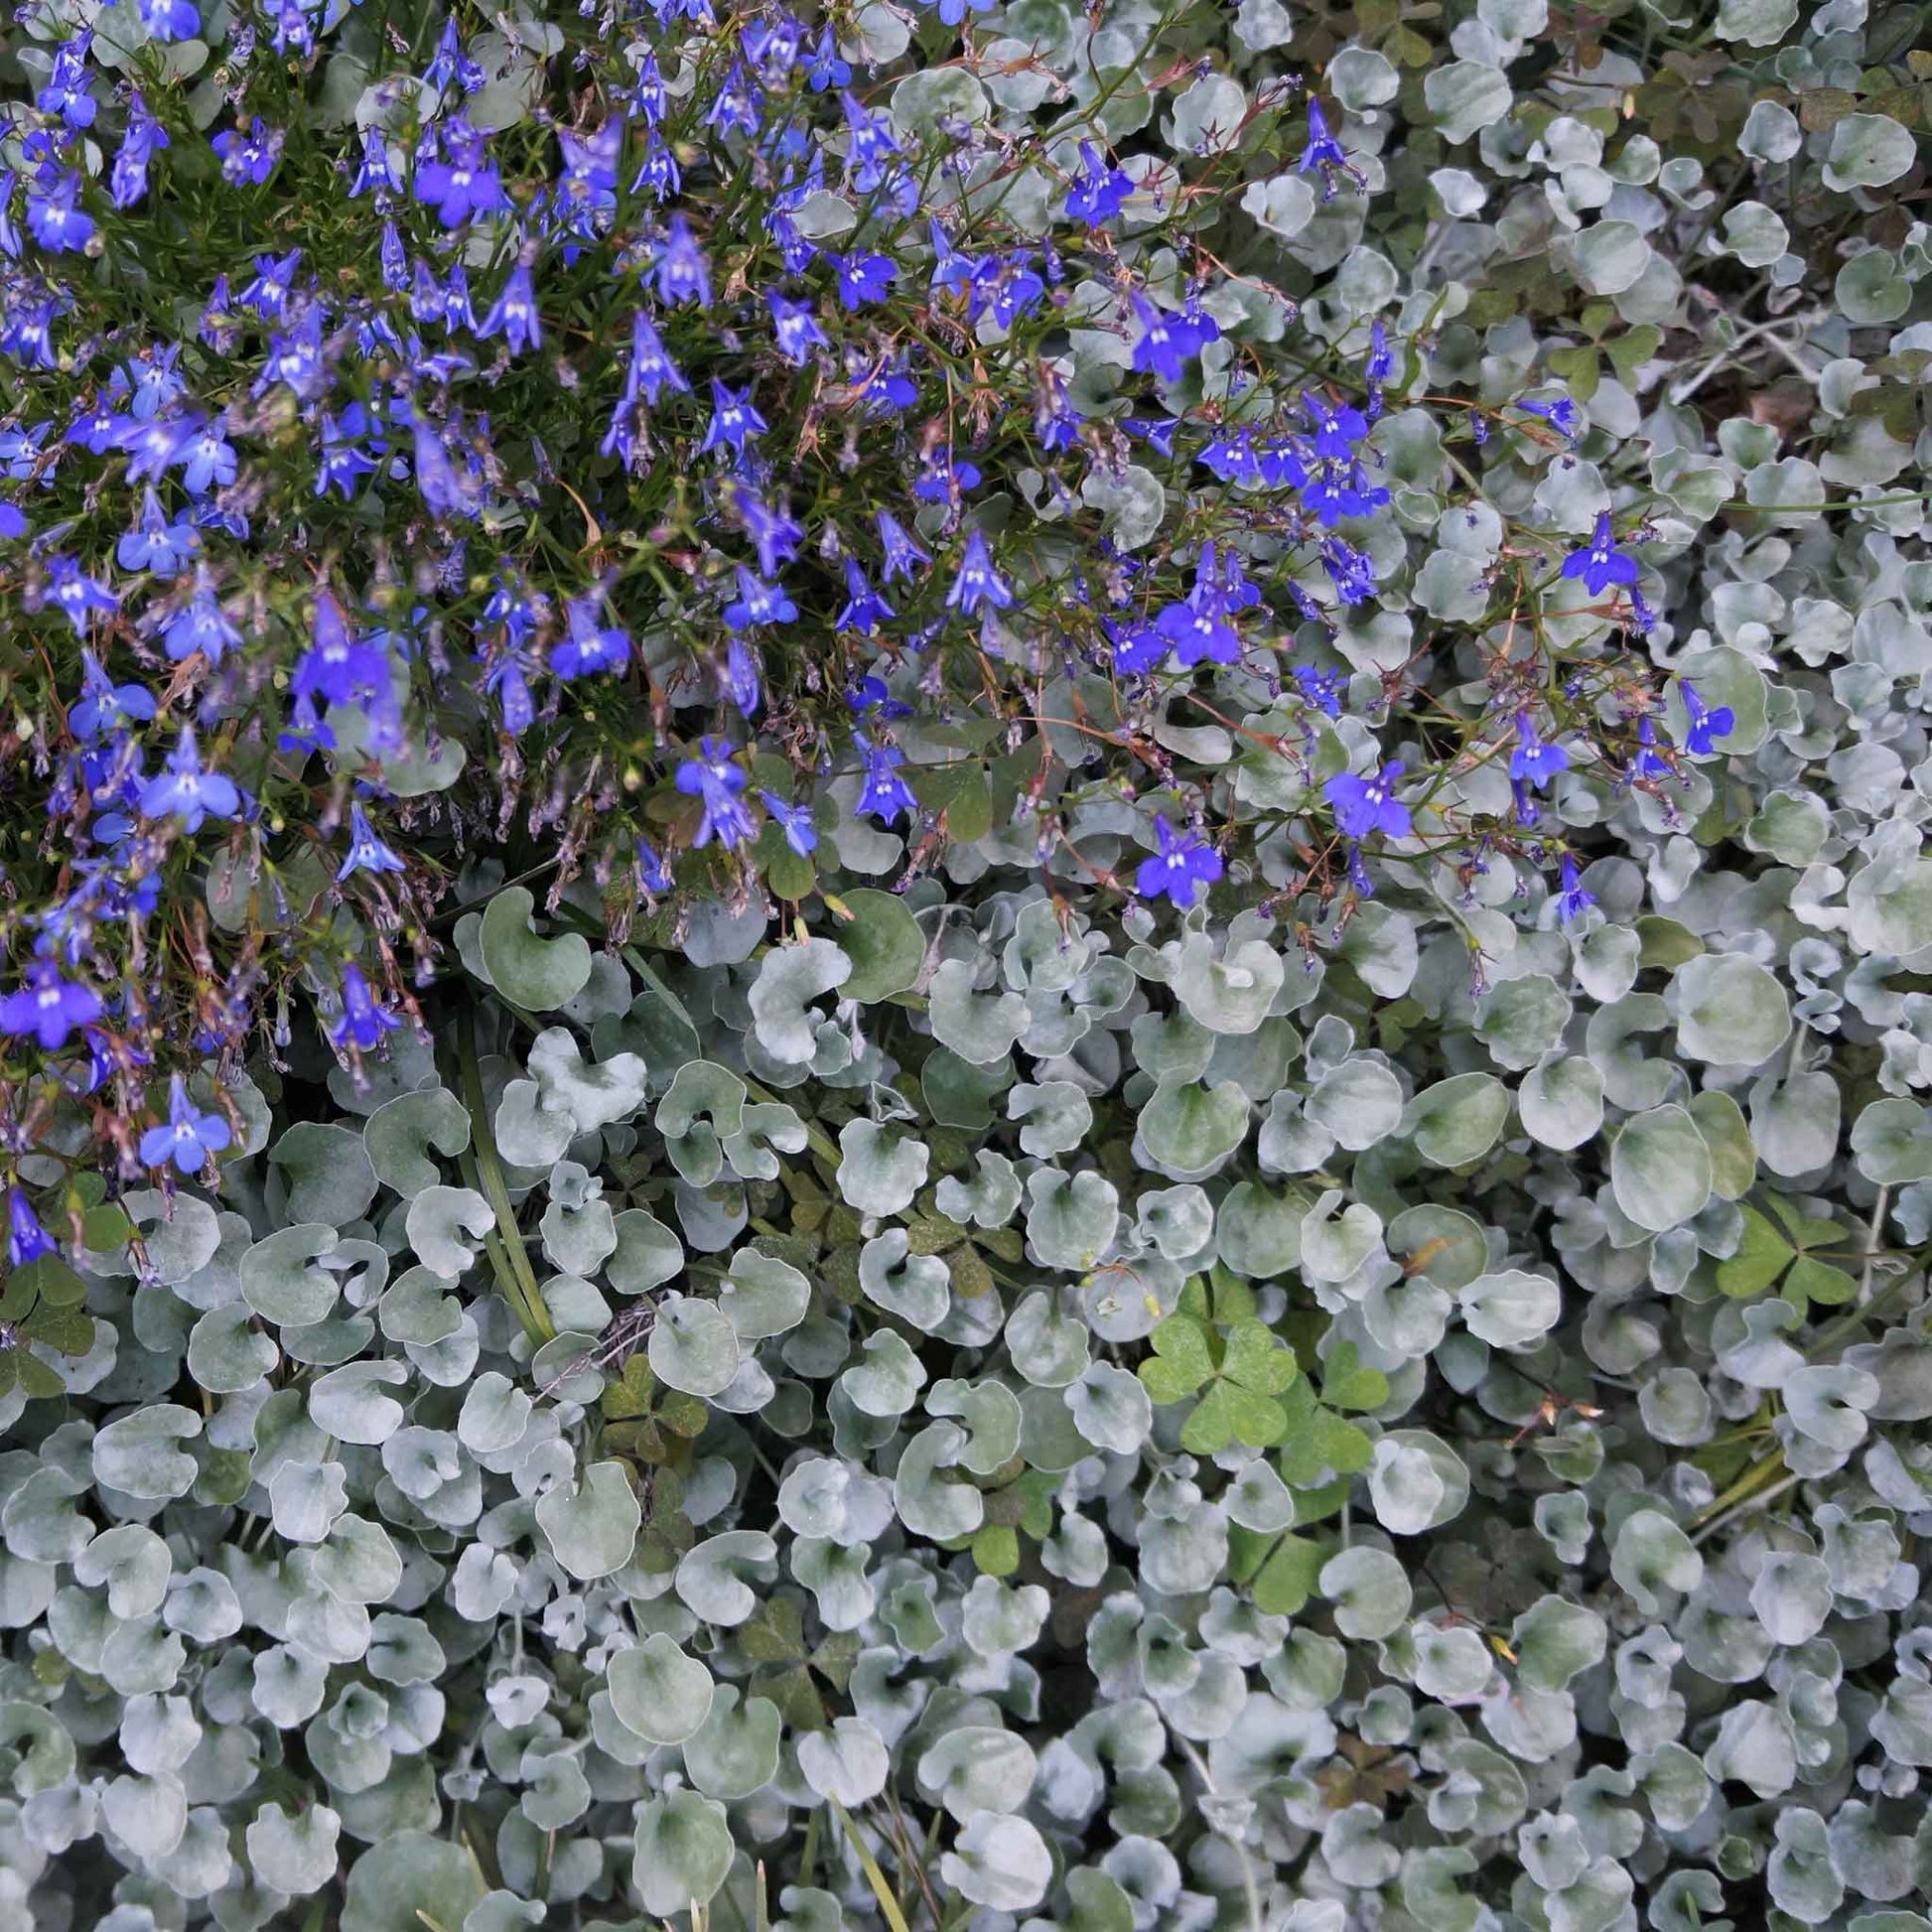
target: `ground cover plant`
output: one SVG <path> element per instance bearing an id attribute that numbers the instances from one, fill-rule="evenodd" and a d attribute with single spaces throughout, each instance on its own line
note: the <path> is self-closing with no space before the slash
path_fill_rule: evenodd
<path id="1" fill-rule="evenodd" d="M 516 1925 L 1343 1932 L 1932 1926 L 1932 1645 L 1919 1538 L 1932 1529 L 1932 916 L 1928 458 L 1927 9 L 1915 6 L 1066 0 L 808 7 L 29 0 L 0 48 L 0 1927 L 505 1932 Z"/>

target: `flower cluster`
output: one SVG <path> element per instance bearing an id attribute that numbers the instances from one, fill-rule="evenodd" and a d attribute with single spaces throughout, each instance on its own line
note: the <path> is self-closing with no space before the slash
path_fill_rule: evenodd
<path id="1" fill-rule="evenodd" d="M 180 1051 L 237 1059 L 273 1035 L 292 996 L 341 1016 L 331 1036 L 351 1056 L 376 1046 L 441 968 L 452 862 L 416 801 L 448 791 L 456 817 L 552 853 L 552 898 L 586 876 L 615 908 L 764 892 L 803 903 L 856 838 L 895 832 L 916 877 L 1000 811 L 1097 891 L 1194 904 L 1266 822 L 1179 844 L 1170 819 L 1224 812 L 1207 775 L 1144 754 L 1149 721 L 1207 677 L 1280 695 L 1278 749 L 1303 774 L 1401 715 L 1427 666 L 1367 679 L 1354 639 L 1410 573 L 1390 520 L 1414 436 L 1508 442 L 1510 467 L 1568 466 L 1585 423 L 1570 399 L 1433 396 L 1428 319 L 1383 314 L 1295 342 L 1292 382 L 1264 372 L 1296 302 L 1222 270 L 1194 238 L 1218 152 L 1184 193 L 1174 168 L 1088 125 L 1026 123 L 1020 146 L 912 75 L 884 96 L 833 25 L 766 11 L 726 18 L 666 0 L 623 42 L 585 32 L 572 56 L 593 83 L 559 119 L 537 63 L 443 27 L 426 62 L 372 78 L 351 130 L 276 107 L 267 55 L 237 38 L 233 122 L 206 132 L 173 50 L 200 28 L 194 6 L 146 6 L 130 60 L 85 31 L 47 42 L 46 81 L 12 108 L 13 160 L 0 177 L 4 348 L 37 400 L 5 429 L 0 568 L 36 621 L 20 730 L 46 779 L 48 866 L 19 880 L 7 912 L 16 1115 L 26 1046 L 90 1049 L 91 1072 L 62 1078 L 150 1120 Z M 1577 547 L 1540 511 L 1472 563 L 1458 621 L 1472 637 L 1560 576 L 1603 621 L 1496 669 L 1517 726 L 1514 813 L 1455 812 L 1418 838 L 1410 804 L 1479 737 L 1343 771 L 1307 790 L 1308 889 L 1352 899 L 1377 890 L 1364 845 L 1398 868 L 1533 838 L 1536 792 L 1571 767 L 1669 791 L 1676 767 L 1653 734 L 1661 688 L 1596 640 L 1653 628 L 1623 511 L 1599 507 Z M 1111 679 L 1115 722 L 1090 724 L 1081 779 L 1144 794 L 1143 865 L 1084 855 L 1067 834 L 1078 797 L 1012 782 L 990 753 L 1052 740 L 1046 688 L 1078 690 Z M 1320 97 L 1275 86 L 1257 111 L 1292 132 L 1326 203 L 1372 186 Z M 179 289 L 180 332 L 78 266 L 101 251 Z M 269 40 L 276 57 L 313 57 L 329 23 L 291 7 Z M 1025 165 L 1035 189 L 1024 213 L 976 186 Z M 1723 712 L 1696 713 L 1681 752 L 1712 752 Z M 216 930 L 181 909 L 207 868 Z M 301 206 L 314 236 L 285 235 L 273 210 Z M 1032 476 L 1032 519 L 998 484 Z M 1569 847 L 1538 843 L 1554 881 Z"/>

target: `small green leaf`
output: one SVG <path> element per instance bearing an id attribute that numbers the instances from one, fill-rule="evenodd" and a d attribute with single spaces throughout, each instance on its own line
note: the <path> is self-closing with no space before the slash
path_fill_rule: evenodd
<path id="1" fill-rule="evenodd" d="M 1794 1248 L 1768 1218 L 1749 1205 L 1742 1206 L 1743 1232 L 1736 1252 L 1717 1268 L 1717 1284 L 1724 1294 L 1741 1299 L 1759 1294 L 1771 1286 L 1794 1257 Z"/>
<path id="2" fill-rule="evenodd" d="M 1331 1408 L 1359 1412 L 1375 1409 L 1388 1399 L 1389 1389 L 1387 1378 L 1381 1371 L 1360 1366 L 1355 1344 L 1345 1341 L 1336 1347 L 1325 1365 L 1321 1388 L 1322 1401 Z"/>

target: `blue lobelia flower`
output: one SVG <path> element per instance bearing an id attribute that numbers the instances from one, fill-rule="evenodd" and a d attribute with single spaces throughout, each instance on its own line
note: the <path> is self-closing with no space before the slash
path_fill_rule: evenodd
<path id="1" fill-rule="evenodd" d="M 200 33 L 201 21 L 199 11 L 193 0 L 140 0 L 139 13 L 150 38 L 159 44 L 177 43 L 195 38 Z"/>
<path id="2" fill-rule="evenodd" d="M 226 616 L 205 567 L 198 567 L 196 585 L 187 602 L 169 618 L 162 632 L 164 647 L 171 661 L 182 662 L 200 650 L 211 664 L 219 663 L 228 650 L 241 644 L 241 629 Z"/>
<path id="3" fill-rule="evenodd" d="M 372 830 L 361 804 L 355 802 L 351 807 L 349 848 L 336 879 L 339 884 L 358 872 L 377 874 L 406 872 L 405 862 Z"/>
<path id="4" fill-rule="evenodd" d="M 837 277 L 841 302 L 848 312 L 854 312 L 884 299 L 897 276 L 897 270 L 887 255 L 855 253 L 844 255 L 828 255 Z"/>
<path id="5" fill-rule="evenodd" d="M 1116 673 L 1128 676 L 1143 675 L 1156 669 L 1167 659 L 1173 647 L 1173 641 L 1152 623 L 1143 623 L 1125 627 L 1103 618 L 1102 626 L 1111 646 L 1111 666 Z"/>
<path id="6" fill-rule="evenodd" d="M 1135 183 L 1125 172 L 1108 164 L 1091 142 L 1083 141 L 1079 145 L 1082 166 L 1074 177 L 1067 194 L 1065 207 L 1066 215 L 1092 228 L 1099 228 L 1117 215 L 1125 202 L 1135 191 Z"/>
<path id="7" fill-rule="evenodd" d="M 1339 773 L 1324 782 L 1324 795 L 1335 812 L 1340 829 L 1351 839 L 1361 840 L 1378 831 L 1392 838 L 1407 837 L 1413 828 L 1410 809 L 1393 795 L 1405 768 L 1401 760 L 1391 760 L 1377 773 L 1364 776 L 1351 772 Z"/>
<path id="8" fill-rule="evenodd" d="M 1635 586 L 1640 573 L 1636 561 L 1616 545 L 1610 512 L 1598 513 L 1590 540 L 1566 555 L 1561 575 L 1568 580 L 1582 580 L 1591 597 L 1599 597 L 1614 586 Z"/>
<path id="9" fill-rule="evenodd" d="M 1567 440 L 1574 440 L 1580 435 L 1584 425 L 1582 414 L 1575 402 L 1567 397 L 1552 404 L 1525 398 L 1518 399 L 1515 406 L 1520 410 L 1547 423 Z"/>
<path id="10" fill-rule="evenodd" d="M 155 153 L 172 145 L 169 135 L 149 110 L 139 89 L 134 89 L 128 101 L 123 137 L 115 156 L 110 176 L 110 194 L 115 207 L 124 210 L 138 204 L 147 193 L 147 168 Z"/>
<path id="11" fill-rule="evenodd" d="M 867 761 L 864 784 L 856 806 L 858 813 L 873 815 L 889 825 L 902 814 L 915 818 L 917 811 L 917 799 L 896 768 L 903 762 L 903 754 L 888 743 L 868 741 L 862 734 L 859 741 Z"/>
<path id="12" fill-rule="evenodd" d="M 1301 173 L 1317 172 L 1323 180 L 1323 201 L 1332 200 L 1336 190 L 1337 177 L 1356 177 L 1339 142 L 1331 133 L 1318 100 L 1311 98 L 1308 109 L 1309 141 L 1297 169 Z"/>
<path id="13" fill-rule="evenodd" d="M 1569 768 L 1569 757 L 1562 747 L 1542 741 L 1530 712 L 1526 709 L 1518 712 L 1516 718 L 1517 744 L 1512 754 L 1509 770 L 1511 778 L 1540 788 L 1552 782 L 1556 776 Z"/>
<path id="14" fill-rule="evenodd" d="M 724 607 L 722 615 L 728 626 L 736 631 L 759 623 L 783 623 L 795 621 L 798 615 L 797 608 L 781 585 L 766 582 L 742 565 L 736 568 L 739 597 Z"/>
<path id="15" fill-rule="evenodd" d="M 142 815 L 152 818 L 171 816 L 177 819 L 185 833 L 195 833 L 208 817 L 231 819 L 239 812 L 239 794 L 234 784 L 222 773 L 202 768 L 193 728 L 185 725 L 178 744 L 167 759 L 165 773 L 145 782 L 139 800 Z"/>
<path id="16" fill-rule="evenodd" d="M 1139 372 L 1153 374 L 1166 383 L 1177 383 L 1184 378 L 1187 366 L 1206 344 L 1218 340 L 1219 328 L 1210 317 L 1188 313 L 1175 314 L 1161 310 L 1137 289 L 1131 296 L 1131 305 L 1142 332 L 1132 346 L 1132 366 Z"/>
<path id="17" fill-rule="evenodd" d="M 767 291 L 766 300 L 772 315 L 775 335 L 780 354 L 793 365 L 802 367 L 809 361 L 811 347 L 828 345 L 828 340 L 809 303 L 789 301 L 774 291 Z"/>
<path id="18" fill-rule="evenodd" d="M 520 260 L 512 269 L 496 300 L 476 332 L 481 339 L 489 339 L 501 332 L 512 354 L 522 353 L 526 347 L 542 345 L 542 333 L 535 289 L 528 265 Z"/>
<path id="19" fill-rule="evenodd" d="M 511 206 L 496 169 L 486 160 L 483 134 L 461 117 L 450 122 L 442 134 L 447 160 L 433 158 L 419 162 L 413 184 L 415 200 L 422 205 L 435 207 L 443 228 L 454 230 L 481 216 L 509 212 Z"/>
<path id="20" fill-rule="evenodd" d="M 905 531 L 890 511 L 882 510 L 877 513 L 876 522 L 884 549 L 883 581 L 890 583 L 901 576 L 910 582 L 914 576 L 914 565 L 930 565 L 931 557 Z"/>
<path id="21" fill-rule="evenodd" d="M 681 213 L 671 217 L 666 237 L 658 253 L 655 269 L 659 299 L 669 306 L 695 305 L 701 309 L 708 309 L 713 301 L 708 262 Z"/>
<path id="22" fill-rule="evenodd" d="M 761 789 L 759 796 L 771 818 L 780 826 L 789 848 L 799 856 L 808 856 L 816 849 L 818 838 L 809 804 L 789 804 L 768 789 Z"/>
<path id="23" fill-rule="evenodd" d="M 1629 776 L 1633 779 L 1645 778 L 1654 779 L 1668 776 L 1671 768 L 1669 762 L 1656 749 L 1656 737 L 1653 721 L 1647 715 L 1638 721 L 1638 749 L 1631 761 Z"/>
<path id="24" fill-rule="evenodd" d="M 1368 555 L 1338 538 L 1330 538 L 1323 541 L 1320 556 L 1338 598 L 1346 606 L 1367 601 L 1374 596 L 1376 580 L 1372 562 Z"/>
<path id="25" fill-rule="evenodd" d="M 715 840 L 729 848 L 744 844 L 754 835 L 755 827 L 741 797 L 748 783 L 747 773 L 733 761 L 731 747 L 722 740 L 708 735 L 701 742 L 699 753 L 678 765 L 674 781 L 679 792 L 700 797 L 704 808 L 693 846 L 702 848 Z"/>
<path id="26" fill-rule="evenodd" d="M 9 1188 L 9 1233 L 7 1247 L 7 1260 L 10 1268 L 19 1269 L 46 1255 L 58 1252 L 58 1245 L 44 1228 L 26 1194 L 17 1184 Z"/>
<path id="27" fill-rule="evenodd" d="M 216 1113 L 202 1113 L 189 1098 L 185 1078 L 178 1072 L 171 1079 L 168 1123 L 147 1129 L 139 1143 L 140 1159 L 150 1167 L 165 1167 L 172 1161 L 183 1175 L 192 1175 L 230 1145 L 233 1133 L 226 1119 Z"/>
<path id="28" fill-rule="evenodd" d="M 698 453 L 703 454 L 722 446 L 728 446 L 736 453 L 743 454 L 747 441 L 766 432 L 768 425 L 751 401 L 751 384 L 736 393 L 715 376 L 711 383 L 714 408 Z"/>
<path id="29" fill-rule="evenodd" d="M 1595 896 L 1581 885 L 1579 870 L 1574 857 L 1566 852 L 1561 860 L 1561 886 L 1557 902 L 1560 921 L 1567 925 L 1579 918 L 1587 908 L 1597 903 Z"/>
<path id="30" fill-rule="evenodd" d="M 1734 714 L 1730 706 L 1709 708 L 1689 680 L 1679 679 L 1679 688 L 1686 709 L 1688 726 L 1684 748 L 1691 754 L 1700 756 L 1715 753 L 1714 739 L 1727 736 L 1734 729 Z"/>
<path id="31" fill-rule="evenodd" d="M 594 591 L 570 600 L 567 606 L 567 639 L 551 649 L 547 663 L 554 675 L 565 681 L 621 669 L 629 661 L 631 646 L 627 633 L 619 626 L 600 627 L 597 621 L 603 593 Z"/>
<path id="32" fill-rule="evenodd" d="M 1312 443 L 1316 456 L 1331 461 L 1345 461 L 1353 458 L 1359 445 L 1367 437 L 1369 426 L 1361 412 L 1346 402 L 1330 403 L 1306 389 L 1303 393 L 1303 403 L 1312 428 Z"/>
<path id="33" fill-rule="evenodd" d="M 751 720 L 760 707 L 762 699 L 762 674 L 760 657 L 756 648 L 740 636 L 734 635 L 729 641 L 723 681 L 726 693 L 742 717 Z"/>
<path id="34" fill-rule="evenodd" d="M 842 631 L 851 630 L 870 635 L 877 632 L 882 622 L 896 616 L 895 608 L 872 587 L 856 559 L 848 554 L 845 564 L 848 600 L 835 620 L 835 628 Z"/>
<path id="35" fill-rule="evenodd" d="M 119 598 L 107 586 L 85 572 L 74 558 L 57 554 L 47 558 L 50 599 L 68 618 L 74 630 L 82 636 L 86 634 L 92 612 L 110 613 L 119 608 Z"/>
<path id="36" fill-rule="evenodd" d="M 139 684 L 114 685 L 92 652 L 82 649 L 82 698 L 69 713 L 69 722 L 77 737 L 86 741 L 117 730 L 125 723 L 145 722 L 155 717 L 158 704 L 153 694 Z"/>
<path id="37" fill-rule="evenodd" d="M 638 839 L 635 846 L 635 870 L 640 888 L 648 897 L 671 891 L 675 884 L 660 856 L 646 840 Z"/>
<path id="38" fill-rule="evenodd" d="M 350 1044 L 363 1051 L 375 1049 L 386 1033 L 399 1029 L 404 1022 L 380 1003 L 359 966 L 350 961 L 342 968 L 342 1012 L 328 1023 L 327 1032 L 332 1044 L 341 1049 Z"/>
<path id="39" fill-rule="evenodd" d="M 52 962 L 40 961 L 29 967 L 26 987 L 0 998 L 0 1032 L 11 1035 L 32 1035 L 43 1048 L 53 1052 L 66 1044 L 70 1033 L 100 1021 L 104 1010 L 98 995 L 83 984 L 64 980 Z"/>
<path id="40" fill-rule="evenodd" d="M 281 130 L 267 127 L 258 115 L 253 117 L 248 133 L 230 129 L 213 138 L 210 144 L 213 152 L 221 159 L 223 180 L 231 187 L 264 185 L 274 172 L 282 153 L 285 137 Z"/>
<path id="41" fill-rule="evenodd" d="M 1141 863 L 1136 872 L 1136 889 L 1148 898 L 1167 897 L 1181 910 L 1192 906 L 1223 874 L 1223 861 L 1210 845 L 1189 831 L 1176 832 L 1164 814 L 1156 816 L 1157 853 Z"/>
<path id="42" fill-rule="evenodd" d="M 976 528 L 969 535 L 960 569 L 946 596 L 946 607 L 969 616 L 983 604 L 990 604 L 996 609 L 1007 609 L 1013 602 L 1013 592 L 994 567 L 983 532 Z"/>

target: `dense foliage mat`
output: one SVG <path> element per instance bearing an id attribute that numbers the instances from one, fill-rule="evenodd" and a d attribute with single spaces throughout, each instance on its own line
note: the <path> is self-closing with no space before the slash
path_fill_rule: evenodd
<path id="1" fill-rule="evenodd" d="M 1931 1532 L 1932 640 L 1928 8 L 1887 4 L 1054 0 L 816 7 L 29 0 L 0 51 L 0 1930 L 445 1932 L 613 1926 L 1305 1932 L 1932 1927 L 1932 1629 L 1917 1538 Z"/>

